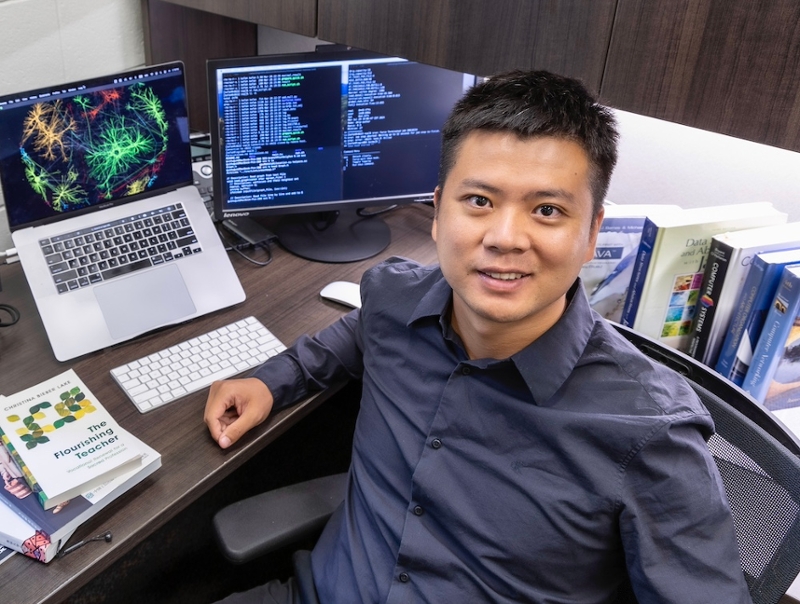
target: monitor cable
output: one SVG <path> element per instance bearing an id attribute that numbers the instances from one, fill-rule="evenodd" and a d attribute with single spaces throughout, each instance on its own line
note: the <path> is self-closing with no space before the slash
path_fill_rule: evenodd
<path id="1" fill-rule="evenodd" d="M 13 306 L 8 304 L 0 303 L 0 328 L 12 326 L 18 322 L 20 318 L 20 312 Z M 0 258 L 6 258 L 6 263 L 14 262 L 18 260 L 18 256 L 16 256 L 16 250 L 13 248 L 4 252 L 0 252 Z M 2 283 L 0 280 L 0 291 L 2 291 Z"/>
<path id="2" fill-rule="evenodd" d="M 394 204 L 374 211 L 366 211 L 365 208 L 359 208 L 356 210 L 356 214 L 361 217 L 370 217 L 380 215 L 386 213 L 395 209 L 399 207 L 398 204 Z"/>
<path id="3" fill-rule="evenodd" d="M 216 230 L 224 246 L 225 251 L 229 252 L 231 251 L 235 252 L 249 262 L 257 266 L 262 267 L 271 263 L 273 259 L 270 243 L 267 241 L 256 244 L 249 243 L 239 238 L 240 243 L 234 243 L 230 242 L 219 227 L 219 224 L 216 224 Z M 263 261 L 257 260 L 241 251 L 248 248 L 260 248 L 266 251 L 267 255 L 267 259 Z"/>
<path id="4" fill-rule="evenodd" d="M 0 328 L 8 327 L 17 323 L 20 318 L 20 312 L 13 306 L 0 303 Z M 8 318 L 5 318 L 7 314 Z"/>

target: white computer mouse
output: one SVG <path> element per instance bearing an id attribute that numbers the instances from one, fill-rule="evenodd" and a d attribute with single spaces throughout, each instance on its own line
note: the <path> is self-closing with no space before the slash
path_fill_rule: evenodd
<path id="1" fill-rule="evenodd" d="M 353 308 L 361 308 L 360 288 L 359 284 L 346 281 L 334 281 L 325 286 L 320 292 L 321 297 L 328 299 Z"/>

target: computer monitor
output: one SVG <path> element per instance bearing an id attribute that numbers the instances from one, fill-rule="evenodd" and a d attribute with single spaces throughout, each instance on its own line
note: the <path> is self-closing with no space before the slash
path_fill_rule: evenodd
<path id="1" fill-rule="evenodd" d="M 397 58 L 350 50 L 319 51 L 308 53 L 211 60 L 207 63 L 208 77 L 215 219 L 219 220 L 283 216 L 280 221 L 269 221 L 282 246 L 301 257 L 326 262 L 347 262 L 371 257 L 384 249 L 390 241 L 389 227 L 377 217 L 365 217 L 361 209 L 408 203 L 431 201 L 437 178 L 442 126 L 454 104 L 475 81 L 475 76 Z"/>

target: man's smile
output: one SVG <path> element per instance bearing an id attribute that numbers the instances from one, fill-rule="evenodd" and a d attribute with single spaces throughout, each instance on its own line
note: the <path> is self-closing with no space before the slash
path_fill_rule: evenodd
<path id="1" fill-rule="evenodd" d="M 480 271 L 483 274 L 487 275 L 495 279 L 503 280 L 507 280 L 507 281 L 520 279 L 525 277 L 529 275 L 524 273 L 512 272 L 502 272 Z"/>

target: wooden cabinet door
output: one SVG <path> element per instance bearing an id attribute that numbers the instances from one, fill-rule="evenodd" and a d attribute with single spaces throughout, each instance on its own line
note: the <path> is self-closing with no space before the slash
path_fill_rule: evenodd
<path id="1" fill-rule="evenodd" d="M 595 92 L 599 89 L 617 0 L 318 0 L 318 36 L 322 39 L 480 75 L 487 75 L 511 68 L 530 68 L 545 69 L 581 79 Z"/>
<path id="2" fill-rule="evenodd" d="M 602 101 L 618 108 L 784 148 L 800 151 L 800 3 L 796 0 L 675 0 L 652 2 L 644 0 L 619 0 L 605 75 L 601 87 Z"/>

